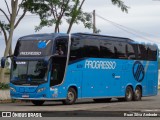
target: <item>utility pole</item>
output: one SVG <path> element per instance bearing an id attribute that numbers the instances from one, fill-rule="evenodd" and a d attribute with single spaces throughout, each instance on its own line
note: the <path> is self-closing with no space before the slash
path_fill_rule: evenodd
<path id="1" fill-rule="evenodd" d="M 93 10 L 93 33 L 96 33 L 96 23 L 95 14 L 95 10 Z"/>

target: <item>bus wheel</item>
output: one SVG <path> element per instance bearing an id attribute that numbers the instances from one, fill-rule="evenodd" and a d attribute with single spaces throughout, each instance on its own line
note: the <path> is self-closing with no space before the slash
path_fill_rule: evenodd
<path id="1" fill-rule="evenodd" d="M 133 91 L 131 87 L 129 85 L 126 89 L 125 97 L 125 101 L 131 101 L 133 98 Z"/>
<path id="2" fill-rule="evenodd" d="M 68 105 L 74 104 L 77 98 L 77 94 L 74 88 L 69 88 L 67 95 L 67 96 L 66 100 L 61 101 L 63 102 L 63 104 Z"/>
<path id="3" fill-rule="evenodd" d="M 46 101 L 42 100 L 34 100 L 30 101 L 35 105 L 38 106 L 44 105 L 42 104 Z"/>
<path id="4" fill-rule="evenodd" d="M 93 99 L 94 101 L 98 103 L 109 102 L 111 101 L 111 98 L 103 98 L 101 99 Z"/>
<path id="5" fill-rule="evenodd" d="M 142 92 L 140 87 L 137 86 L 135 92 L 134 93 L 133 100 L 136 101 L 140 101 L 142 96 Z"/>

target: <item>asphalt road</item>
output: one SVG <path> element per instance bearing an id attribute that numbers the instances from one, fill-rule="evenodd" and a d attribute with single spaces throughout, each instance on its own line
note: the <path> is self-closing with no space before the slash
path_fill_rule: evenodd
<path id="1" fill-rule="evenodd" d="M 125 113 L 128 115 L 135 115 L 133 116 L 137 115 L 140 117 L 141 114 L 147 114 L 149 113 L 154 114 L 154 113 L 158 115 L 156 116 L 160 116 L 160 90 L 159 93 L 157 96 L 149 97 L 144 97 L 143 96 L 142 101 L 122 102 L 118 102 L 116 99 L 112 99 L 111 102 L 105 103 L 94 103 L 92 99 L 80 100 L 77 101 L 76 104 L 72 105 L 64 105 L 60 102 L 44 102 L 46 103 L 42 106 L 35 106 L 31 103 L 25 103 L 27 102 L 19 103 L 6 103 L 0 104 L 0 110 L 1 112 L 8 111 L 16 111 L 20 113 L 27 111 L 30 112 L 34 112 L 43 113 L 42 116 L 59 117 L 65 116 L 70 117 L 109 117 L 123 117 Z M 147 117 L 149 116 L 144 116 Z"/>

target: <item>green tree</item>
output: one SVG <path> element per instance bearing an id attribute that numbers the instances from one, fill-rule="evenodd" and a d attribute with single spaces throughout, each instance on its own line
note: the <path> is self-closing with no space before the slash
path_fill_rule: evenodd
<path id="1" fill-rule="evenodd" d="M 82 22 L 85 28 L 90 28 L 88 29 L 92 28 L 92 14 L 85 12 L 82 11 L 82 7 L 85 1 L 86 0 L 82 0 L 80 3 L 80 0 L 75 0 L 75 3 L 71 9 L 69 13 L 69 17 L 68 17 L 67 21 L 69 25 L 67 32 L 68 33 L 70 33 L 72 27 L 75 22 L 76 24 L 80 22 Z"/>
<path id="2" fill-rule="evenodd" d="M 69 22 L 69 27 L 67 31 L 67 33 L 70 33 L 72 27 L 74 23 L 78 23 L 78 21 L 80 21 L 84 24 L 85 28 L 90 28 L 88 29 L 92 28 L 91 19 L 92 21 L 91 16 L 91 14 L 85 12 L 84 14 L 82 10 L 81 10 L 83 5 L 85 1 L 86 0 L 82 0 L 81 4 L 79 0 L 77 0 L 75 4 L 70 13 L 70 17 L 72 17 L 67 21 L 69 21 L 68 24 Z M 123 1 L 119 0 L 111 0 L 111 1 L 113 5 L 118 5 L 116 6 L 120 7 L 123 12 L 128 12 L 128 8 L 124 3 Z M 101 30 L 97 29 L 96 33 L 99 33 L 100 31 Z"/>
<path id="3" fill-rule="evenodd" d="M 125 5 L 123 1 L 121 0 L 111 0 L 112 4 L 115 5 L 116 5 L 120 8 L 121 8 L 122 11 L 128 13 L 128 9 L 129 7 Z"/>
<path id="4" fill-rule="evenodd" d="M 55 25 L 54 28 L 54 32 L 56 33 L 60 31 L 60 26 L 62 22 L 62 21 L 66 19 L 69 24 L 70 22 L 70 26 L 68 32 L 71 30 L 71 27 L 73 23 L 72 21 L 75 21 L 75 18 L 77 18 L 77 21 L 80 21 L 84 23 L 86 28 L 87 27 L 90 28 L 91 26 L 91 15 L 88 13 L 81 11 L 82 6 L 85 0 L 81 1 L 82 0 L 42 0 L 30 0 L 23 4 L 24 9 L 25 8 L 32 13 L 35 14 L 39 15 L 41 21 L 39 25 L 40 26 L 36 26 L 35 31 L 39 30 L 46 26 L 53 26 L 53 24 Z M 29 7 L 28 5 L 29 3 Z"/>
<path id="5" fill-rule="evenodd" d="M 40 26 L 36 26 L 35 31 L 39 30 L 46 26 L 53 26 L 54 24 L 54 32 L 56 33 L 60 31 L 60 26 L 63 20 L 65 19 L 69 25 L 68 28 L 67 33 L 71 33 L 70 32 L 74 23 L 79 24 L 77 23 L 82 22 L 85 28 L 92 28 L 92 14 L 87 12 L 84 12 L 82 9 L 83 3 L 84 5 L 85 0 L 29 0 L 24 3 L 23 6 L 25 8 L 32 13 L 35 14 L 39 15 L 41 21 L 39 25 Z M 119 0 L 112 0 L 110 1 L 114 4 L 112 5 L 118 5 L 116 6 L 120 7 L 123 12 L 127 12 L 128 7 L 125 5 L 123 1 Z"/>
<path id="6" fill-rule="evenodd" d="M 21 5 L 27 0 L 21 0 L 21 2 L 22 3 L 17 3 L 20 2 L 19 0 L 12 0 L 9 2 L 8 2 L 5 0 L 4 0 L 7 10 L 8 11 L 4 11 L 1 7 L 0 10 L 0 12 L 4 15 L 7 21 L 4 22 L 0 21 L 0 25 L 1 31 L 3 34 L 6 46 L 4 53 L 4 57 L 5 57 L 9 54 L 12 55 L 12 50 L 11 46 L 12 44 L 12 39 L 14 31 L 27 12 L 26 9 L 23 9 L 23 12 L 21 16 L 19 18 L 18 15 L 18 14 L 21 8 Z M 0 69 L 0 82 L 3 82 L 4 78 L 4 69 Z M 9 4 L 10 2 L 10 6 L 9 8 Z M 18 19 L 16 20 L 17 17 Z M 8 15 L 9 13 L 9 17 Z"/>

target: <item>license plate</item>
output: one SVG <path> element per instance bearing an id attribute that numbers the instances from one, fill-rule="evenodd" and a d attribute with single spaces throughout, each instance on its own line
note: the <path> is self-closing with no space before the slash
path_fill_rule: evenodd
<path id="1" fill-rule="evenodd" d="M 22 95 L 23 98 L 29 98 L 29 95 Z"/>

